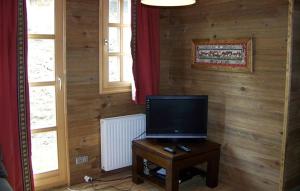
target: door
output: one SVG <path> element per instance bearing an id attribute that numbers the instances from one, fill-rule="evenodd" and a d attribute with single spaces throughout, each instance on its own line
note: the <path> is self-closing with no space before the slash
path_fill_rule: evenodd
<path id="1" fill-rule="evenodd" d="M 32 152 L 32 160 L 35 185 L 37 189 L 43 189 L 66 184 L 67 179 L 66 170 L 66 153 L 65 124 L 64 81 L 63 32 L 63 0 L 27 0 L 28 30 L 28 75 L 30 87 L 30 108 Z"/>

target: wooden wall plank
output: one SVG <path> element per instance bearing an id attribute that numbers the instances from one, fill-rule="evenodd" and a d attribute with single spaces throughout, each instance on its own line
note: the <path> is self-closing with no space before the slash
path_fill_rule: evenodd
<path id="1" fill-rule="evenodd" d="M 286 135 L 285 155 L 284 184 L 284 190 L 290 190 L 295 187 L 300 186 L 300 119 L 300 57 L 300 43 L 299 39 L 300 29 L 300 0 L 295 0 L 292 14 L 291 28 L 292 32 L 292 40 L 291 44 L 292 48 L 290 64 L 290 89 L 288 90 L 290 95 L 289 105 L 288 112 L 288 123 Z"/>

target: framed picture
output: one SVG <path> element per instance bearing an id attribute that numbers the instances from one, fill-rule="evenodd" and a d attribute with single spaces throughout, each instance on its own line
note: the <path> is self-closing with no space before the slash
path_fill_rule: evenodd
<path id="1" fill-rule="evenodd" d="M 193 55 L 193 60 L 192 67 L 195 68 L 206 70 L 228 71 L 231 72 L 253 72 L 252 55 L 252 38 L 245 38 L 243 39 L 219 40 L 193 40 L 193 49 L 192 47 Z"/>

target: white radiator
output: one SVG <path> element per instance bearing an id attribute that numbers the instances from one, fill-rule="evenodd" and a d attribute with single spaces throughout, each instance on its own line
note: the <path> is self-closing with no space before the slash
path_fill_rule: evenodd
<path id="1" fill-rule="evenodd" d="M 110 171 L 116 169 L 126 167 L 132 165 L 132 159 L 131 144 L 132 140 L 142 134 L 144 134 L 138 139 L 146 137 L 144 133 L 146 125 L 146 118 L 144 114 L 137 114 L 135 115 L 131 115 L 118 117 L 101 119 L 100 121 L 101 131 L 101 159 L 102 169 L 106 171 Z"/>

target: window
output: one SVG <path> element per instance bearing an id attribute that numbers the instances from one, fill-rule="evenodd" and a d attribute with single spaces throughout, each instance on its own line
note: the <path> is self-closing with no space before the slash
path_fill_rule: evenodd
<path id="1" fill-rule="evenodd" d="M 130 44 L 131 38 L 131 0 L 100 0 L 100 21 L 102 21 L 100 24 L 100 66 L 99 80 L 100 82 L 100 94 L 110 93 L 127 92 L 131 90 L 132 72 L 132 61 Z"/>

